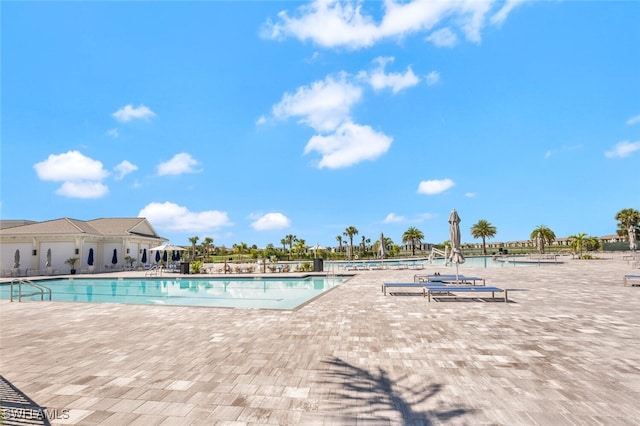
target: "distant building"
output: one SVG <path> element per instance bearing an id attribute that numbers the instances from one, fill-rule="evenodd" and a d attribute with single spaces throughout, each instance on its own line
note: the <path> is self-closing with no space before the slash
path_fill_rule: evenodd
<path id="1" fill-rule="evenodd" d="M 146 249 L 147 264 L 154 263 L 149 249 L 159 245 L 168 240 L 158 235 L 146 218 L 103 218 L 86 221 L 68 218 L 61 218 L 53 220 L 38 222 L 19 220 L 0 220 L 0 264 L 2 276 L 21 275 L 39 275 L 70 272 L 70 266 L 64 262 L 70 258 L 77 257 L 78 261 L 75 267 L 78 272 L 121 270 L 128 265 L 124 258 L 128 256 L 135 259 L 133 267 L 142 266 L 142 256 Z M 20 262 L 19 271 L 14 271 L 15 250 L 19 250 Z M 94 263 L 92 267 L 88 264 L 89 252 L 93 249 Z M 51 263 L 47 268 L 47 254 L 50 250 Z"/>

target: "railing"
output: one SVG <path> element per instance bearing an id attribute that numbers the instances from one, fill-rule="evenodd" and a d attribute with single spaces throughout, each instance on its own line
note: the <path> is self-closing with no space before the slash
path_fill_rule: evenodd
<path id="1" fill-rule="evenodd" d="M 441 256 L 443 257 L 445 261 L 446 266 L 449 262 L 448 255 L 448 251 L 446 247 L 444 251 L 438 249 L 434 247 L 432 247 L 432 249 L 428 259 L 429 263 L 432 263 L 436 256 L 436 255 Z"/>
<path id="2" fill-rule="evenodd" d="M 15 279 L 11 281 L 10 290 L 10 301 L 13 302 L 14 298 L 14 285 L 17 284 L 18 293 L 17 296 L 18 301 L 21 302 L 23 297 L 28 297 L 40 295 L 40 300 L 43 301 L 46 292 L 48 295 L 48 300 L 52 300 L 52 294 L 51 289 L 42 285 L 29 280 L 23 279 Z M 23 286 L 31 287 L 36 290 L 27 293 L 23 293 Z"/>
<path id="3" fill-rule="evenodd" d="M 164 268 L 155 265 L 145 272 L 145 277 L 158 276 L 162 276 L 162 269 Z"/>

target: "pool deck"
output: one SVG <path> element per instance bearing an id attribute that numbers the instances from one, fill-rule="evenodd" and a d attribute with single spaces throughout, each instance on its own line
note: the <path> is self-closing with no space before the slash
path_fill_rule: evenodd
<path id="1" fill-rule="evenodd" d="M 587 261 L 569 259 L 562 264 L 495 268 L 460 267 L 461 273 L 483 277 L 489 285 L 509 289 L 509 302 L 453 301 L 429 302 L 416 289 L 399 289 L 384 297 L 380 290 L 383 281 L 413 281 L 414 270 L 358 271 L 353 278 L 295 311 L 49 302 L 0 302 L 0 375 L 22 394 L 59 417 L 50 424 L 105 425 L 254 425 L 277 424 L 306 425 L 638 425 L 640 406 L 640 288 L 623 285 L 623 275 L 640 272 L 619 256 L 612 259 Z M 454 267 L 428 267 L 418 273 L 452 273 Z"/>

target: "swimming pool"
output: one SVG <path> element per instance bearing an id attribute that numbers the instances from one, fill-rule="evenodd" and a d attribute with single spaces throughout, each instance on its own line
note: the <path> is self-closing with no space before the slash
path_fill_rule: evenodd
<path id="1" fill-rule="evenodd" d="M 262 309 L 293 309 L 343 282 L 347 277 L 312 277 L 276 279 L 257 278 L 253 279 L 242 278 L 232 279 L 127 279 L 123 278 L 111 279 L 55 279 L 36 281 L 52 290 L 52 301 L 96 303 L 110 303 L 162 305 L 247 308 Z M 0 285 L 0 299 L 10 299 L 10 284 Z M 22 300 L 40 300 L 40 296 L 31 296 Z M 14 286 L 14 299 L 17 292 Z"/>

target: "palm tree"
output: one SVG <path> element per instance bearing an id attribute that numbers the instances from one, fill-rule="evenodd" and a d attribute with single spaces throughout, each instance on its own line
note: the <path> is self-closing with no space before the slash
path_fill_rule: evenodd
<path id="1" fill-rule="evenodd" d="M 342 251 L 342 244 L 343 240 L 342 239 L 342 235 L 338 235 L 336 238 L 336 239 L 339 243 L 339 253 L 343 252 Z"/>
<path id="2" fill-rule="evenodd" d="M 343 233 L 343 235 L 348 237 L 349 239 L 350 245 L 349 258 L 351 259 L 353 255 L 353 237 L 359 233 L 357 229 L 353 226 L 348 226 Z"/>
<path id="3" fill-rule="evenodd" d="M 242 255 L 249 252 L 249 249 L 247 243 L 241 242 L 241 243 L 233 245 L 234 252 L 238 253 L 240 257 L 240 260 L 242 260 Z"/>
<path id="4" fill-rule="evenodd" d="M 571 243 L 572 250 L 579 253 L 578 258 L 582 258 L 583 249 L 587 243 L 587 237 L 586 233 L 581 233 L 569 236 L 568 239 Z"/>
<path id="5" fill-rule="evenodd" d="M 286 253 L 286 248 L 287 240 L 284 238 L 280 240 L 280 244 L 282 244 L 283 248 L 283 254 Z"/>
<path id="6" fill-rule="evenodd" d="M 625 235 L 629 238 L 630 235 L 635 232 L 636 241 L 640 235 L 640 211 L 630 208 L 620 210 L 616 215 L 614 219 L 618 221 L 618 225 L 617 234 L 620 236 L 625 236 Z"/>
<path id="7" fill-rule="evenodd" d="M 546 243 L 550 245 L 556 238 L 555 233 L 549 228 L 544 225 L 540 225 L 531 232 L 530 239 L 533 240 L 540 241 L 540 253 L 543 254 L 545 253 L 544 247 Z"/>
<path id="8" fill-rule="evenodd" d="M 291 254 L 293 247 L 294 242 L 298 242 L 298 238 L 294 235 L 290 234 L 285 236 L 285 240 L 286 242 L 289 246 L 289 260 L 291 260 Z"/>
<path id="9" fill-rule="evenodd" d="M 472 226 L 471 231 L 471 235 L 475 238 L 482 238 L 482 242 L 483 254 L 486 255 L 486 238 L 493 238 L 497 232 L 496 227 L 486 220 L 482 219 Z"/>
<path id="10" fill-rule="evenodd" d="M 198 236 L 194 236 L 188 238 L 192 245 L 192 251 L 191 255 L 193 260 L 195 260 L 196 256 L 196 243 L 198 242 L 199 238 Z"/>
<path id="11" fill-rule="evenodd" d="M 406 244 L 406 243 L 411 242 L 412 250 L 412 255 L 415 256 L 415 249 L 416 243 L 420 243 L 423 238 L 424 240 L 424 234 L 418 229 L 414 227 L 410 227 L 403 233 L 402 238 L 402 242 Z"/>
<path id="12" fill-rule="evenodd" d="M 209 237 L 205 237 L 202 243 L 201 242 L 201 247 L 203 254 L 204 257 L 208 257 L 213 246 L 213 239 Z"/>

